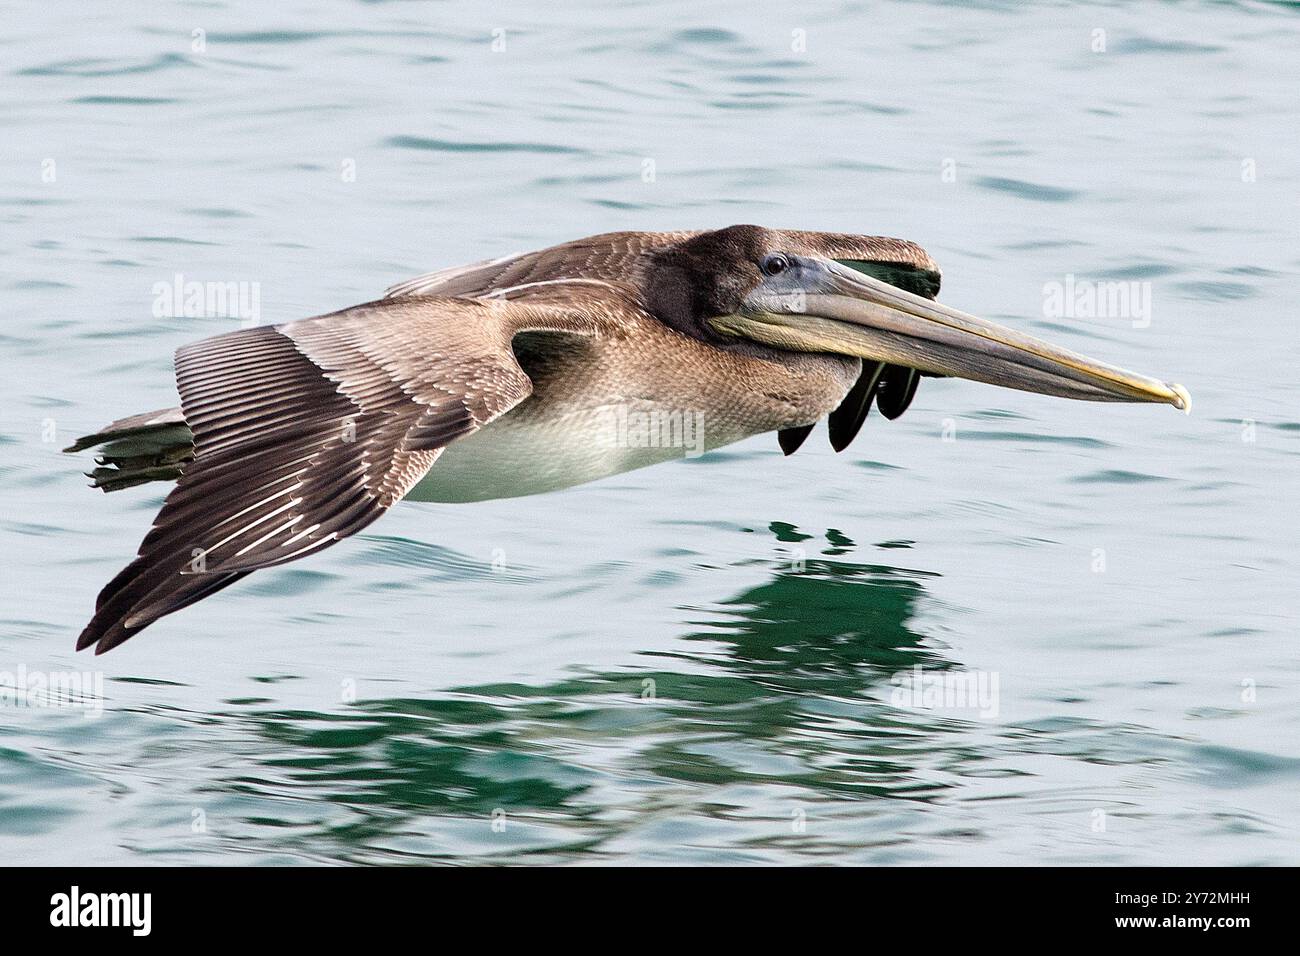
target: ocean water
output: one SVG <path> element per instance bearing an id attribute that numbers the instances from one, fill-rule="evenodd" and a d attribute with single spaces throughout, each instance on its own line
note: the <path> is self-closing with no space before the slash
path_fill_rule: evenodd
<path id="1" fill-rule="evenodd" d="M 0 705 L 0 861 L 7 863 L 463 863 L 1300 864 L 1300 711 L 1297 707 L 1297 470 L 1300 465 L 1300 342 L 1294 308 L 1300 252 L 1300 8 L 1284 4 L 1122 5 L 663 3 L 19 4 L 0 33 L 0 678 L 35 688 Z M 1194 410 L 1066 402 L 958 381 L 927 381 L 898 422 L 872 417 L 851 450 L 835 456 L 820 431 L 787 460 L 771 437 L 548 496 L 461 506 L 403 504 L 354 540 L 296 565 L 262 572 L 97 659 L 72 649 L 100 587 L 131 557 L 163 496 L 159 485 L 102 496 L 59 448 L 114 417 L 176 404 L 170 355 L 178 345 L 240 326 L 239 315 L 160 316 L 159 289 L 181 280 L 245 283 L 251 321 L 278 322 L 345 307 L 422 271 L 610 230 L 715 227 L 735 222 L 904 236 L 923 244 L 945 269 L 943 301 L 1190 388 Z M 1131 301 L 1101 314 L 1052 307 L 1054 294 L 1121 282 Z M 918 677 L 983 691 L 978 703 L 908 694 Z M 88 672 L 78 693 L 39 690 L 44 677 Z"/>

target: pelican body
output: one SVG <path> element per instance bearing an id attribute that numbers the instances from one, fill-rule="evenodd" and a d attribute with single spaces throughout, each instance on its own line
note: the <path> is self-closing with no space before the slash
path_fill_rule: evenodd
<path id="1" fill-rule="evenodd" d="M 714 231 L 604 234 L 525 254 L 430 273 L 391 287 L 381 299 L 328 315 L 228 333 L 180 348 L 175 357 L 181 407 L 125 418 L 76 443 L 69 451 L 103 445 L 93 483 L 108 491 L 156 480 L 176 481 L 134 561 L 104 588 L 77 645 L 103 654 L 162 616 L 210 595 L 254 570 L 305 557 L 361 530 L 399 500 L 462 502 L 544 493 L 776 431 L 784 453 L 792 454 L 823 417 L 836 451 L 848 447 L 873 405 L 889 420 L 905 412 L 922 376 L 951 376 L 1073 399 L 1190 405 L 1186 389 L 1099 362 L 936 303 L 941 273 L 924 249 L 902 239 L 739 226 Z"/>

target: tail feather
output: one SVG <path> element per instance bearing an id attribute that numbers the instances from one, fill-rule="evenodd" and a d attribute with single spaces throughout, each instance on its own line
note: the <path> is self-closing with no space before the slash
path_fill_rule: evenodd
<path id="1" fill-rule="evenodd" d="M 96 459 L 96 467 L 85 474 L 92 479 L 92 486 L 110 492 L 154 481 L 175 481 L 194 454 L 193 435 L 180 408 L 171 408 L 132 416 L 113 422 L 95 433 L 81 438 L 64 450 L 71 453 L 103 445 Z"/>

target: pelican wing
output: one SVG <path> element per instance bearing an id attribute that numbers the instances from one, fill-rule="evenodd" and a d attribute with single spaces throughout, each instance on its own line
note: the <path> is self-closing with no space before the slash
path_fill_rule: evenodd
<path id="1" fill-rule="evenodd" d="M 531 383 L 514 358 L 509 342 L 517 330 L 589 331 L 583 318 L 551 308 L 500 302 L 420 297 L 372 303 L 318 318 L 233 332 L 180 348 L 175 360 L 184 417 L 194 435 L 194 460 L 186 465 L 134 559 L 99 595 L 96 612 L 78 640 L 78 650 L 94 644 L 99 654 L 125 641 L 158 618 L 216 592 L 255 569 L 280 564 L 323 549 L 371 524 L 423 477 L 445 446 L 508 411 L 531 393 Z"/>

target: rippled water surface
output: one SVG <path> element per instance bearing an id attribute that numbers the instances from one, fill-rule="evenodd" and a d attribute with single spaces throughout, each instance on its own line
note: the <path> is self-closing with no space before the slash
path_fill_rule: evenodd
<path id="1" fill-rule="evenodd" d="M 1300 9 L 1275 4 L 1040 6 L 708 4 L 19 4 L 0 34 L 0 345 L 0 672 L 15 676 L 88 669 L 102 677 L 102 714 L 8 698 L 0 712 L 0 859 L 7 862 L 1297 863 L 1300 775 L 1296 644 L 1300 357 L 1295 309 L 1300 246 Z M 1190 387 L 1195 410 L 1069 403 L 957 381 L 928 381 L 898 422 L 872 418 L 851 450 L 836 457 L 820 432 L 788 460 L 770 437 L 546 497 L 460 506 L 404 504 L 352 541 L 300 564 L 263 572 L 98 659 L 71 650 L 99 589 L 132 554 L 163 496 L 154 487 L 101 496 L 58 448 L 112 417 L 174 404 L 172 349 L 239 325 L 232 317 L 155 317 L 155 284 L 187 279 L 257 283 L 261 322 L 280 322 L 361 302 L 417 272 L 612 229 L 672 229 L 744 222 L 905 236 L 924 244 L 944 268 L 946 302 Z M 1147 283 L 1150 317 L 1048 317 L 1044 288 L 1067 278 Z M 972 677 L 998 692 L 987 709 L 912 706 L 895 691 L 918 673 Z"/>

